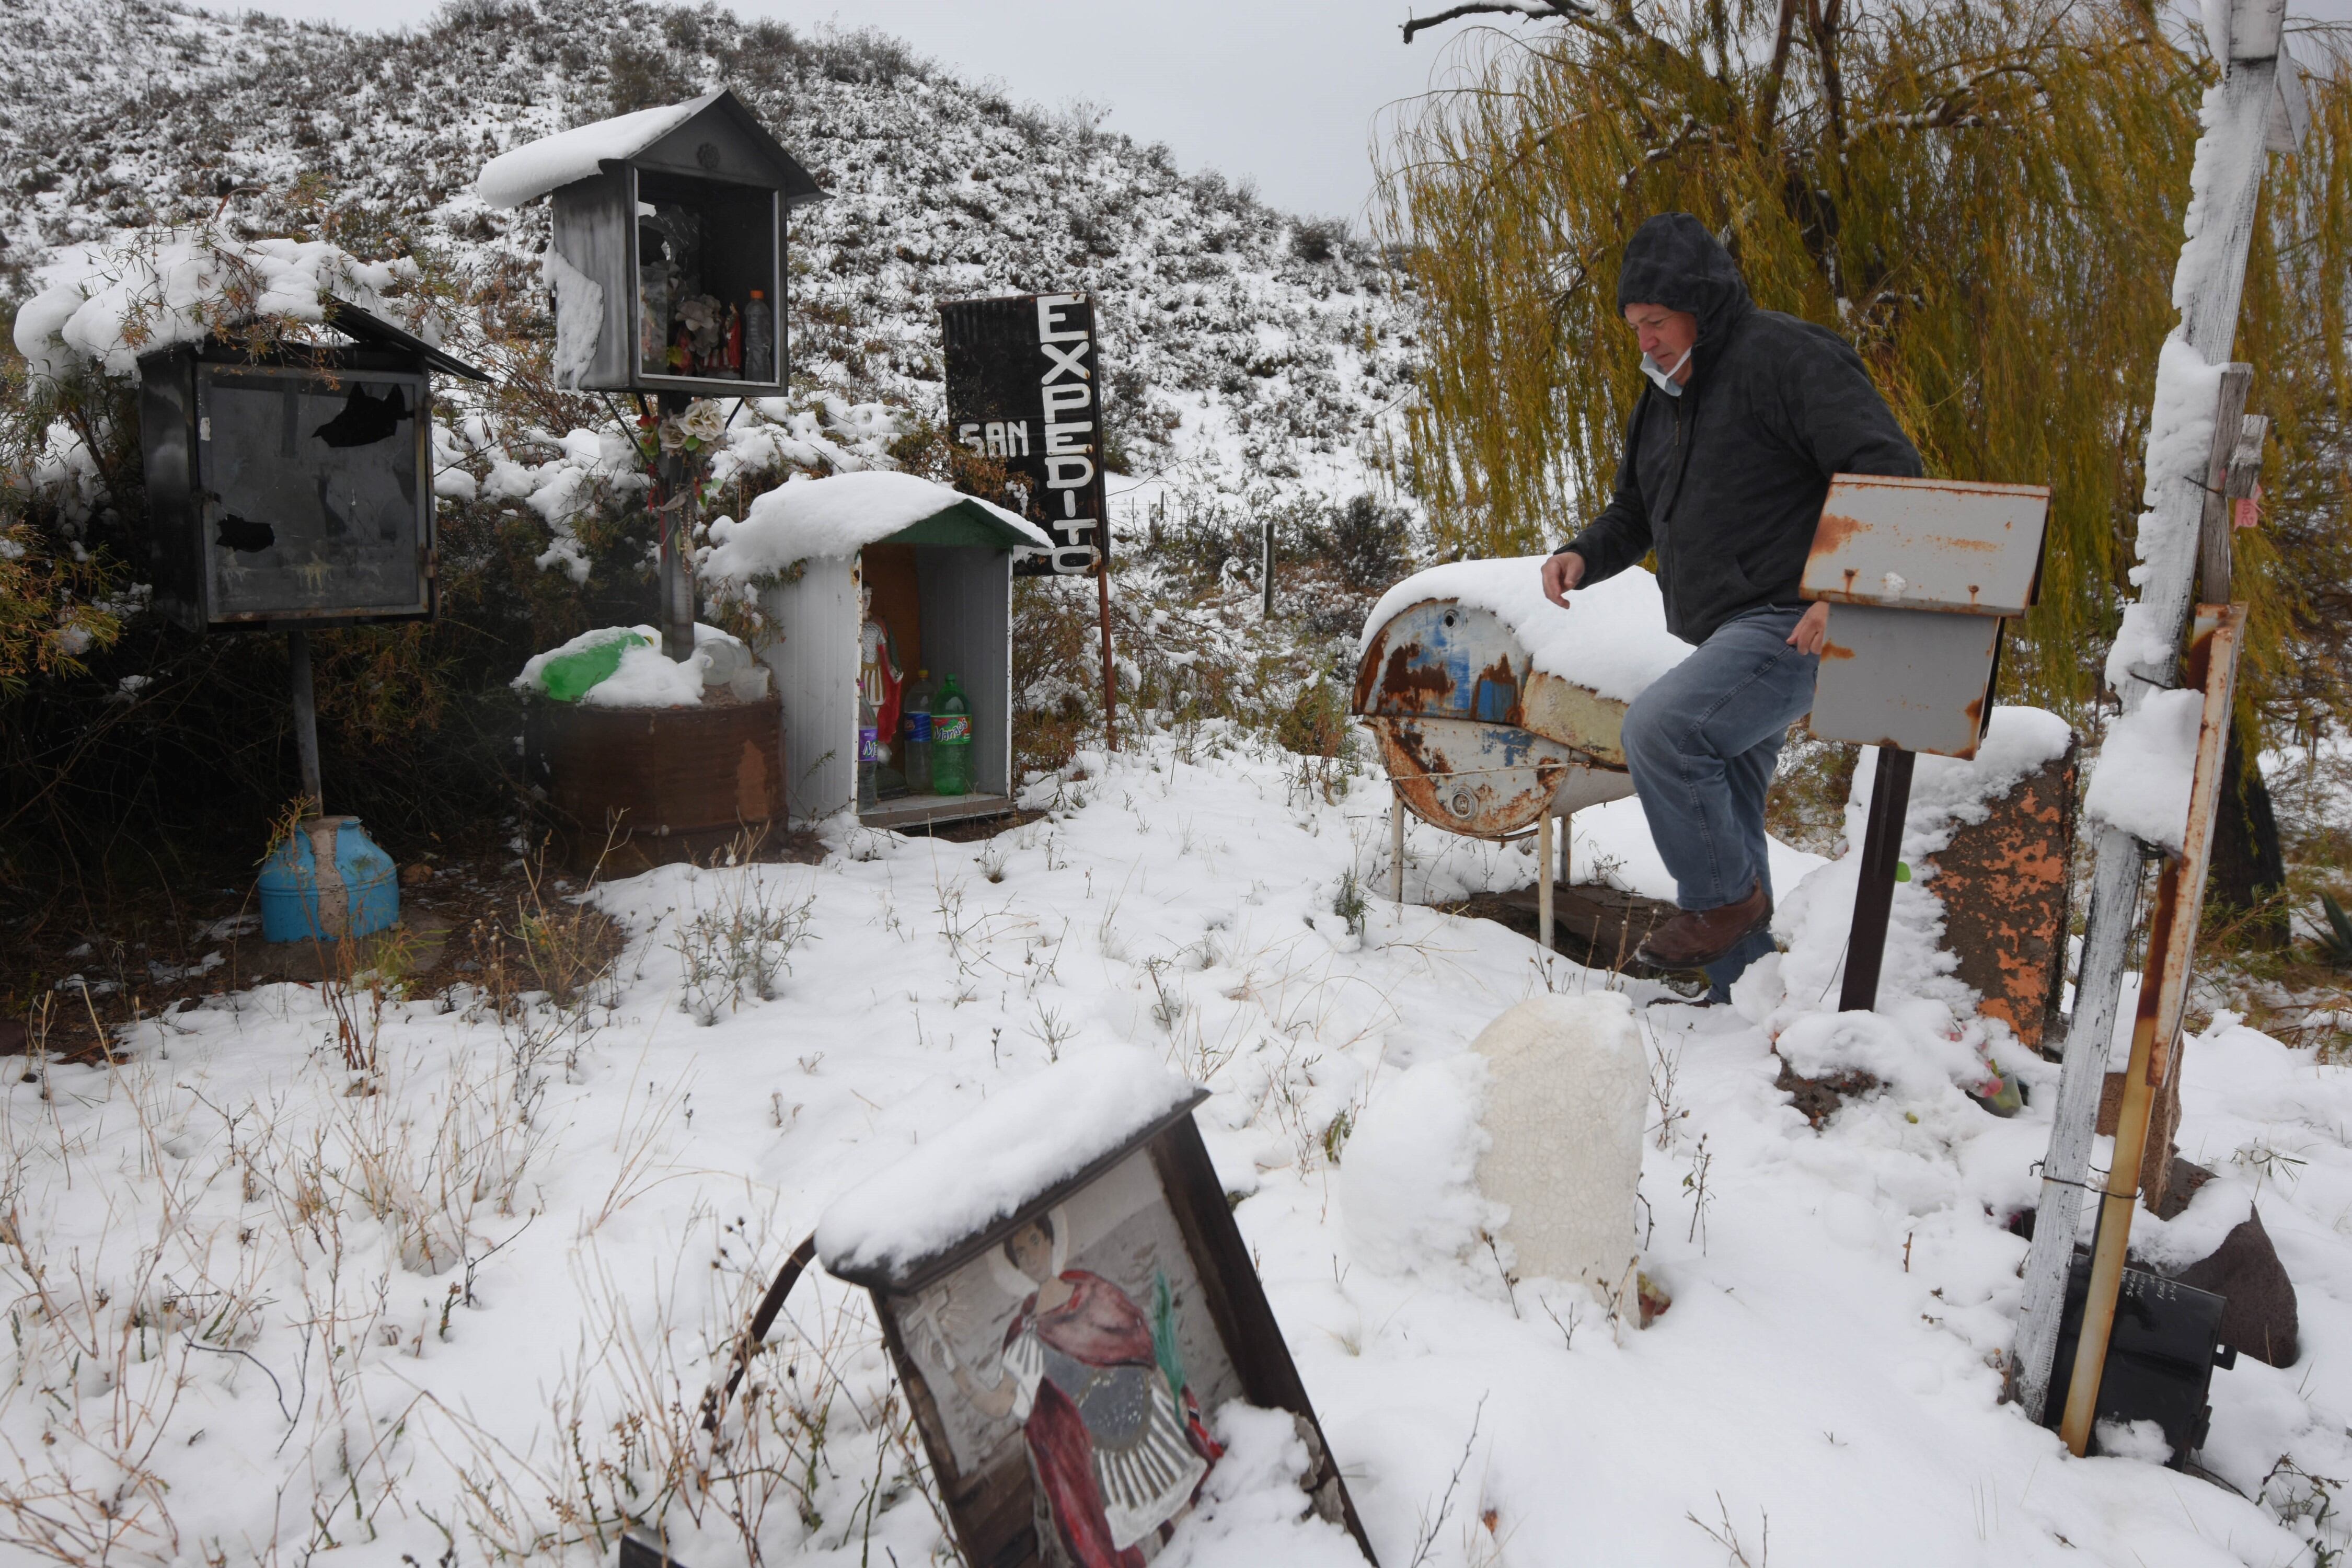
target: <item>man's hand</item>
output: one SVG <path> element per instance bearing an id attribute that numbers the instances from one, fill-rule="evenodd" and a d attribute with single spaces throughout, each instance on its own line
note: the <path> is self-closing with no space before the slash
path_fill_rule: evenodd
<path id="1" fill-rule="evenodd" d="M 1585 575 L 1586 563 L 1582 555 L 1572 552 L 1562 552 L 1549 556 L 1542 566 L 1542 586 L 1547 598 L 1555 605 L 1564 609 L 1569 607 L 1568 593 L 1579 585 Z"/>
<path id="2" fill-rule="evenodd" d="M 1785 641 L 1803 654 L 1818 656 L 1822 652 L 1827 641 L 1826 631 L 1830 605 L 1826 601 L 1811 604 Z"/>

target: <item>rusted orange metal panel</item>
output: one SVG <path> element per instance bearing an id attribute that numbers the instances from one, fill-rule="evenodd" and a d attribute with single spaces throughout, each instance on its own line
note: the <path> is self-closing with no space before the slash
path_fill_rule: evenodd
<path id="1" fill-rule="evenodd" d="M 1979 992 L 1983 1015 L 2004 1021 L 2022 1043 L 2038 1049 L 2063 983 L 2079 770 L 2077 750 L 2071 744 L 2066 752 L 1990 803 L 1984 821 L 1958 826 L 1947 846 L 1930 858 L 1936 872 L 1928 886 L 1944 906 L 1947 948 L 1957 956 L 1957 976 Z"/>

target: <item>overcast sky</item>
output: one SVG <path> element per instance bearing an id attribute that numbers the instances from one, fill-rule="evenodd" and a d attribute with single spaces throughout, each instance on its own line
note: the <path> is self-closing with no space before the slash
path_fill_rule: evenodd
<path id="1" fill-rule="evenodd" d="M 1254 182 L 1263 198 L 1286 210 L 1362 219 L 1371 190 L 1370 138 L 1381 108 L 1425 89 L 1459 27 L 1425 35 L 1407 47 L 1398 27 L 1411 8 L 1403 0 L 721 0 L 740 16 L 775 17 L 803 29 L 877 27 L 973 79 L 996 78 L 1011 98 L 1055 110 L 1082 100 L 1109 110 L 1105 127 L 1145 142 L 1165 142 L 1186 171 L 1213 169 Z M 419 25 L 437 8 L 436 0 L 212 0 L 222 9 L 253 8 L 367 29 Z M 2290 0 L 2291 15 L 2352 20 L 2352 0 Z M 1441 8 L 1444 0 L 1423 0 L 1422 11 Z"/>

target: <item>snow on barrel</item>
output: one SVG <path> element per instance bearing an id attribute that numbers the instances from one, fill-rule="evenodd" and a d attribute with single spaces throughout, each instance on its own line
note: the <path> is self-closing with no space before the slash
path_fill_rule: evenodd
<path id="1" fill-rule="evenodd" d="M 1542 556 L 1447 563 L 1417 574 L 1392 586 L 1372 609 L 1360 641 L 1353 708 L 1376 735 L 1388 773 L 1411 811 L 1433 826 L 1479 837 L 1502 838 L 1533 826 L 1545 811 L 1570 812 L 1633 794 L 1621 743 L 1622 722 L 1630 701 L 1692 650 L 1666 630 L 1657 579 L 1638 568 L 1570 593 L 1567 610 L 1547 601 L 1541 588 Z"/>

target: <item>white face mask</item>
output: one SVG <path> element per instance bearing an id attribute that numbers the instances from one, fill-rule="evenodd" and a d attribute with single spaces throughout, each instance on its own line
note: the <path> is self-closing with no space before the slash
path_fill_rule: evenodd
<path id="1" fill-rule="evenodd" d="M 1688 362 L 1695 348 L 1695 344 L 1671 367 L 1661 367 L 1654 359 L 1645 353 L 1641 359 L 1641 370 L 1665 395 L 1675 397 L 1681 396 L 1685 388 L 1674 379 Z"/>

